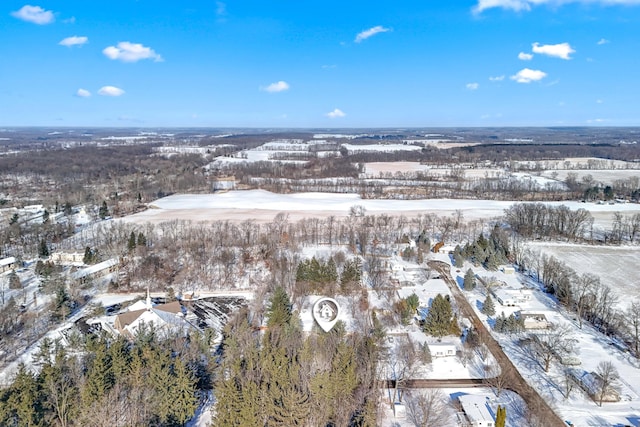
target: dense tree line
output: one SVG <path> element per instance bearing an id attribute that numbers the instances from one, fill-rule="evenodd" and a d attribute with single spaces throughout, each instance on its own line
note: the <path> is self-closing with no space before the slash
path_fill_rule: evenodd
<path id="1" fill-rule="evenodd" d="M 256 334 L 250 325 L 246 312 L 226 327 L 222 348 L 223 361 L 220 366 L 216 387 L 217 406 L 214 426 L 282 425 L 293 426 L 332 425 L 355 426 L 376 426 L 378 395 L 376 384 L 376 363 L 381 344 L 373 335 L 357 333 L 345 334 L 344 325 L 339 323 L 328 334 L 317 329 L 307 337 L 302 334 L 299 317 L 291 309 L 291 303 L 284 289 L 277 287 L 271 298 L 267 314 L 267 330 L 262 334 Z"/>
<path id="2" fill-rule="evenodd" d="M 123 339 L 114 340 L 89 335 L 84 342 L 80 352 L 70 352 L 61 343 L 44 340 L 32 363 L 39 368 L 34 372 L 21 365 L 12 384 L 0 392 L 0 425 L 41 426 L 53 425 L 68 426 L 182 426 L 192 417 L 199 403 L 199 393 L 211 387 L 210 370 L 211 356 L 209 351 L 210 337 L 197 334 L 192 335 L 186 340 L 177 336 L 169 340 L 159 340 L 153 329 L 147 329 L 138 334 L 135 342 L 131 343 Z"/>
<path id="3" fill-rule="evenodd" d="M 585 209 L 572 210 L 563 205 L 557 206 L 552 206 L 541 203 L 518 203 L 505 210 L 504 219 L 514 231 L 527 238 L 542 239 L 548 239 L 565 238 L 569 240 L 582 240 L 590 230 L 593 223 L 593 216 Z"/>

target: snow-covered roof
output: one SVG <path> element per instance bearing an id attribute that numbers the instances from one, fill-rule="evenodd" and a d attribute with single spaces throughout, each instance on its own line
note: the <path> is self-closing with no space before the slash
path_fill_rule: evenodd
<path id="1" fill-rule="evenodd" d="M 0 262 L 0 267 L 2 267 L 16 263 L 16 258 L 14 257 L 6 257 L 8 258 L 1 259 Z"/>
<path id="2" fill-rule="evenodd" d="M 494 420 L 489 411 L 487 405 L 487 400 L 485 396 L 473 395 L 460 395 L 458 398 L 463 409 L 470 422 L 475 425 L 489 425 L 486 423 L 493 423 Z"/>
<path id="3" fill-rule="evenodd" d="M 79 270 L 72 274 L 72 279 L 80 279 L 95 273 L 109 268 L 114 266 L 118 264 L 118 260 L 114 258 L 107 260 L 80 270 Z"/>

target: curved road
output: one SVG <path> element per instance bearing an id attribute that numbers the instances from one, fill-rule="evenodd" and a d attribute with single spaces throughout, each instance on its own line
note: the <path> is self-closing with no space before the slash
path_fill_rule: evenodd
<path id="1" fill-rule="evenodd" d="M 434 270 L 438 271 L 449 287 L 456 302 L 461 315 L 470 319 L 483 340 L 498 363 L 502 373 L 508 380 L 508 385 L 504 388 L 515 392 L 520 395 L 527 404 L 531 412 L 536 414 L 541 421 L 547 426 L 567 426 L 560 417 L 555 413 L 544 399 L 527 383 L 497 342 L 490 334 L 484 324 L 477 315 L 451 275 L 449 264 L 438 261 L 431 261 L 427 263 Z M 425 381 L 435 384 L 432 380 L 415 380 L 417 385 Z M 452 383 L 461 383 L 461 380 L 453 380 Z M 467 380 L 463 382 L 476 381 L 476 380 Z M 478 385 L 466 385 L 473 387 Z M 411 384 L 410 380 L 407 385 Z M 484 385 L 488 385 L 485 381 Z"/>

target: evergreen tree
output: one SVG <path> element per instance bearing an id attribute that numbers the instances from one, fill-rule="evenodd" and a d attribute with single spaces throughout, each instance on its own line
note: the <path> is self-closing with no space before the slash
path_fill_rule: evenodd
<path id="1" fill-rule="evenodd" d="M 463 286 L 465 290 L 470 291 L 476 288 L 476 280 L 475 275 L 471 268 L 469 268 L 465 274 L 463 282 Z"/>
<path id="2" fill-rule="evenodd" d="M 138 234 L 137 241 L 137 246 L 146 246 L 147 244 L 147 240 L 143 232 L 139 232 Z"/>
<path id="3" fill-rule="evenodd" d="M 326 265 L 325 272 L 325 280 L 332 284 L 334 284 L 338 281 L 338 277 L 337 266 L 332 256 L 328 261 Z"/>
<path id="4" fill-rule="evenodd" d="M 97 254 L 97 250 L 93 250 L 88 246 L 86 246 L 83 258 L 83 263 L 87 265 L 95 264 L 97 262 L 98 258 Z"/>
<path id="5" fill-rule="evenodd" d="M 495 427 L 505 427 L 506 419 L 506 407 L 499 405 L 496 414 Z"/>
<path id="6" fill-rule="evenodd" d="M 19 217 L 17 213 L 14 213 L 10 220 L 9 225 L 17 224 Z"/>
<path id="7" fill-rule="evenodd" d="M 99 209 L 99 215 L 100 219 L 104 220 L 106 217 L 110 215 L 106 201 L 103 201 L 103 202 Z"/>
<path id="8" fill-rule="evenodd" d="M 17 274 L 15 270 L 12 270 L 9 276 L 9 288 L 12 289 L 21 289 L 22 287 L 20 279 Z"/>
<path id="9" fill-rule="evenodd" d="M 268 319 L 267 324 L 268 328 L 283 326 L 289 322 L 292 316 L 290 299 L 283 287 L 279 286 L 275 290 L 270 300 L 270 305 L 267 311 L 267 315 Z"/>
<path id="10" fill-rule="evenodd" d="M 49 221 L 50 215 L 49 211 L 45 209 L 43 213 L 43 217 L 42 221 L 44 225 L 45 224 Z"/>
<path id="11" fill-rule="evenodd" d="M 453 315 L 451 306 L 449 301 L 440 294 L 438 294 L 433 300 L 423 325 L 423 330 L 429 334 L 437 337 L 441 337 L 450 334 L 452 329 L 452 321 Z"/>
<path id="12" fill-rule="evenodd" d="M 50 254 L 49 248 L 47 244 L 46 240 L 42 239 L 40 242 L 39 247 L 39 252 L 38 252 L 40 257 L 48 257 Z"/>
<path id="13" fill-rule="evenodd" d="M 127 246 L 128 251 L 131 252 L 136 249 L 136 236 L 134 232 L 135 231 L 131 231 L 128 241 Z"/>
<path id="14" fill-rule="evenodd" d="M 43 425 L 43 419 L 42 394 L 35 375 L 28 371 L 25 366 L 21 363 L 17 374 L 9 390 L 5 411 L 8 413 L 8 419 L 6 423 L 2 422 L 1 425 L 14 426 L 39 426 Z"/>
<path id="15" fill-rule="evenodd" d="M 180 358 L 176 357 L 173 362 L 173 379 L 169 386 L 170 395 L 172 404 L 170 418 L 180 425 L 184 425 L 193 415 L 198 406 L 198 401 L 196 397 L 196 381 L 192 372 L 188 369 Z"/>
<path id="16" fill-rule="evenodd" d="M 495 313 L 495 306 L 493 301 L 490 295 L 488 293 L 485 299 L 484 304 L 483 302 L 482 312 L 488 316 L 493 316 Z"/>

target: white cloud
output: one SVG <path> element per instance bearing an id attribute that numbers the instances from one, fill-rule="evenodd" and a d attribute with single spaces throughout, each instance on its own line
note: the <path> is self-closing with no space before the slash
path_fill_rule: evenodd
<path id="1" fill-rule="evenodd" d="M 337 108 L 332 111 L 326 114 L 326 116 L 332 119 L 337 118 L 345 117 L 346 115 L 344 112 Z"/>
<path id="2" fill-rule="evenodd" d="M 489 79 L 490 81 L 495 82 L 499 81 L 503 81 L 505 77 L 504 75 L 500 75 L 498 76 L 490 76 Z"/>
<path id="3" fill-rule="evenodd" d="M 522 52 L 521 51 L 518 55 L 518 59 L 525 61 L 529 61 L 529 60 L 533 59 L 533 55 L 528 53 Z"/>
<path id="4" fill-rule="evenodd" d="M 36 24 L 41 25 L 52 23 L 55 19 L 53 12 L 45 10 L 39 6 L 26 5 L 17 11 L 11 12 L 11 15 L 19 19 Z"/>
<path id="5" fill-rule="evenodd" d="M 362 42 L 362 41 L 371 37 L 379 33 L 389 32 L 391 30 L 388 28 L 386 28 L 382 26 L 376 26 L 358 33 L 355 39 L 355 42 L 358 43 Z"/>
<path id="6" fill-rule="evenodd" d="M 553 45 L 541 45 L 537 42 L 532 44 L 532 52 L 558 58 L 569 60 L 572 53 L 575 53 L 575 50 L 567 43 L 561 43 Z"/>
<path id="7" fill-rule="evenodd" d="M 284 81 L 277 81 L 279 82 L 272 83 L 269 85 L 265 87 L 261 87 L 260 89 L 267 92 L 273 93 L 282 92 L 288 90 L 290 87 L 288 83 Z"/>
<path id="8" fill-rule="evenodd" d="M 145 59 L 152 59 L 156 62 L 160 62 L 164 59 L 152 49 L 141 44 L 137 43 L 132 43 L 127 41 L 125 42 L 119 42 L 117 46 L 109 46 L 102 51 L 104 55 L 113 60 L 119 60 L 125 62 L 136 62 Z"/>
<path id="9" fill-rule="evenodd" d="M 98 94 L 105 96 L 117 97 L 122 95 L 126 92 L 125 91 L 117 87 L 113 86 L 103 86 L 98 90 Z"/>
<path id="10" fill-rule="evenodd" d="M 468 83 L 466 84 L 466 88 L 469 90 L 477 90 L 479 88 L 479 84 L 476 82 L 472 82 L 474 83 Z"/>
<path id="11" fill-rule="evenodd" d="M 64 39 L 59 42 L 59 45 L 67 46 L 69 47 L 77 45 L 82 45 L 87 43 L 88 41 L 88 37 L 82 36 L 72 36 Z"/>
<path id="12" fill-rule="evenodd" d="M 91 96 L 91 92 L 85 89 L 81 88 L 79 88 L 76 93 L 76 96 L 84 98 L 89 97 Z"/>
<path id="13" fill-rule="evenodd" d="M 521 70 L 510 78 L 515 81 L 519 83 L 530 83 L 534 81 L 538 81 L 542 79 L 548 75 L 544 72 L 539 70 L 534 70 L 527 68 Z"/>
<path id="14" fill-rule="evenodd" d="M 602 45 L 610 43 L 610 41 L 604 38 L 601 38 L 597 43 L 597 45 Z"/>
<path id="15" fill-rule="evenodd" d="M 632 6 L 633 5 L 640 5 L 640 0 L 478 0 L 477 5 L 472 8 L 473 13 L 478 14 L 488 9 L 497 8 L 512 10 L 517 12 L 524 11 L 530 11 L 532 6 L 543 5 L 559 6 L 570 3 L 585 4 L 597 4 L 605 6 L 622 5 Z"/>

